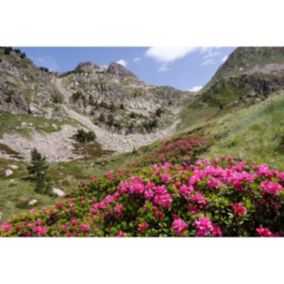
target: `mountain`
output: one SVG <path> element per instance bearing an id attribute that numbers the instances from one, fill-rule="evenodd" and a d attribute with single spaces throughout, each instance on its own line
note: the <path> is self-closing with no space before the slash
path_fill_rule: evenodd
<path id="1" fill-rule="evenodd" d="M 17 100 L 4 101 L 7 95 L 7 88 L 2 89 L 0 132 L 2 136 L 0 167 L 3 173 L 0 181 L 3 189 L 0 193 L 0 204 L 4 219 L 32 209 L 28 214 L 22 214 L 1 225 L 0 235 L 100 236 L 163 236 L 176 235 L 187 236 L 204 235 L 217 236 L 221 235 L 232 236 L 283 235 L 283 192 L 284 184 L 283 174 L 284 122 L 283 115 L 284 99 L 283 48 L 273 47 L 242 47 L 235 50 L 203 89 L 195 95 L 168 87 L 159 87 L 146 84 L 121 65 L 113 62 L 107 69 L 90 62 L 81 63 L 74 70 L 59 75 L 36 67 L 20 53 L 13 51 L 8 55 L 3 51 L 1 70 L 5 69 L 3 82 L 17 80 L 20 88 Z M 22 161 L 18 156 L 28 152 L 34 144 L 41 152 L 49 154 L 50 167 L 48 173 L 55 187 L 66 191 L 66 197 L 43 196 L 33 192 L 34 182 L 25 179 L 28 156 Z M 45 95 L 45 108 L 41 103 L 40 94 L 34 92 L 31 96 L 38 113 L 29 110 L 29 93 L 25 92 L 23 76 L 17 77 L 18 67 L 25 76 L 27 70 L 34 70 L 37 76 L 31 84 L 37 86 L 38 80 Z M 97 136 L 96 143 L 80 144 L 69 138 L 80 127 L 94 131 Z M 152 119 L 158 119 L 153 129 L 144 126 Z M 26 108 L 16 103 L 20 97 L 25 97 Z M 207 226 L 207 231 L 200 232 L 203 223 Z M 48 90 L 54 90 L 58 95 L 52 96 Z M 6 69 L 14 70 L 8 77 Z M 24 62 L 28 67 L 19 67 Z M 191 183 L 193 175 L 197 179 Z M 81 180 L 80 186 L 74 186 Z"/>
<path id="2" fill-rule="evenodd" d="M 240 47 L 235 50 L 228 58 L 226 62 L 220 66 L 216 73 L 204 88 L 200 91 L 198 95 L 191 99 L 183 110 L 181 123 L 178 127 L 179 130 L 189 127 L 193 127 L 198 124 L 201 124 L 215 117 L 231 111 L 235 109 L 241 109 L 265 100 L 272 94 L 283 89 L 284 81 L 284 48 L 278 47 Z"/>
<path id="3" fill-rule="evenodd" d="M 12 151 L 19 152 L 27 161 L 31 147 L 36 146 L 47 156 L 50 161 L 69 160 L 80 156 L 73 155 L 75 148 L 69 138 L 81 127 L 94 132 L 97 137 L 97 141 L 102 149 L 117 152 L 131 151 L 135 148 L 151 143 L 174 132 L 179 119 L 178 115 L 185 101 L 190 97 L 191 93 L 178 90 L 171 87 L 150 85 L 138 79 L 135 75 L 120 64 L 114 63 L 105 68 L 91 62 L 80 63 L 74 70 L 60 74 L 51 72 L 47 68 L 35 66 L 19 49 L 5 48 L 0 48 L 0 110 L 2 110 L 2 122 L 5 118 L 10 124 L 3 126 L 1 143 L 10 147 Z M 28 139 L 23 136 L 23 132 L 31 137 Z M 5 150 L 2 156 L 9 156 Z M 46 135 L 41 132 L 53 132 Z"/>

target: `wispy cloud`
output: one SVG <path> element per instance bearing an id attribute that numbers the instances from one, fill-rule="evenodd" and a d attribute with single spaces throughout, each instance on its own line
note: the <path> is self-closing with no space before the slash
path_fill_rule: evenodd
<path id="1" fill-rule="evenodd" d="M 195 51 L 199 48 L 195 47 L 151 47 L 146 50 L 145 55 L 145 56 L 149 57 L 153 59 L 160 64 L 159 68 L 157 69 L 161 72 L 162 72 L 170 70 L 168 66 L 168 64 L 182 58 Z"/>
<path id="2" fill-rule="evenodd" d="M 127 66 L 127 62 L 123 59 L 119 59 L 121 60 L 118 60 L 115 62 L 125 67 Z"/>
<path id="3" fill-rule="evenodd" d="M 190 89 L 187 91 L 193 92 L 197 92 L 203 88 L 203 86 L 195 86 Z"/>
<path id="4" fill-rule="evenodd" d="M 218 50 L 221 48 L 217 47 L 202 47 L 200 51 L 203 56 L 202 58 L 202 62 L 201 64 L 202 66 L 211 65 L 216 63 L 215 59 L 220 57 L 221 56 L 221 52 Z"/>
<path id="5" fill-rule="evenodd" d="M 136 64 L 137 63 L 141 61 L 141 57 L 134 57 L 133 60 Z"/>
<path id="6" fill-rule="evenodd" d="M 49 69 L 51 71 L 59 71 L 59 67 L 54 58 L 48 55 L 43 55 L 45 56 L 40 56 L 32 57 L 32 60 L 36 65 L 45 67 Z"/>

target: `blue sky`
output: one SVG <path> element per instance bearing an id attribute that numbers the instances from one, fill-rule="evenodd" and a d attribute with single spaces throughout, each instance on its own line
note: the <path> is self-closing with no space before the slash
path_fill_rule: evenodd
<path id="1" fill-rule="evenodd" d="M 214 74 L 220 65 L 225 61 L 227 57 L 235 48 L 231 47 L 156 47 L 29 47 L 21 48 L 36 65 L 48 67 L 51 71 L 65 72 L 73 69 L 80 63 L 86 61 L 91 61 L 100 65 L 105 66 L 115 61 L 124 65 L 141 79 L 148 83 L 156 85 L 167 85 L 184 90 L 196 90 L 206 84 Z"/>

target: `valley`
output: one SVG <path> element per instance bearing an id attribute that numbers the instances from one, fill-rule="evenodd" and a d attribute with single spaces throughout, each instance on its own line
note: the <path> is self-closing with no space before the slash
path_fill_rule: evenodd
<path id="1" fill-rule="evenodd" d="M 80 63 L 73 71 L 60 74 L 39 68 L 21 53 L 0 48 L 0 209 L 2 221 L 9 219 L 16 214 L 21 214 L 12 219 L 7 235 L 44 236 L 47 231 L 49 236 L 132 236 L 205 235 L 246 236 L 257 235 L 256 228 L 269 227 L 272 233 L 283 235 L 284 171 L 284 49 L 280 47 L 240 47 L 235 50 L 203 89 L 197 93 L 177 90 L 168 86 L 155 86 L 147 84 L 120 64 L 112 63 L 106 68 L 91 62 Z M 65 196 L 39 194 L 34 192 L 34 182 L 28 179 L 27 166 L 30 162 L 30 152 L 34 147 L 45 156 L 49 165 L 47 172 L 53 187 L 62 190 Z M 81 144 L 73 138 L 79 129 L 95 133 L 95 141 Z M 41 220 L 41 224 L 36 226 L 45 228 L 46 232 L 28 229 L 22 224 L 31 224 L 37 219 Z M 264 185 L 269 182 L 274 184 L 276 193 L 266 199 L 260 192 L 271 192 Z M 234 210 L 230 203 L 245 207 L 247 213 L 234 216 Z M 262 198 L 268 202 L 266 214 L 260 205 Z M 243 195 L 238 187 L 237 182 L 251 194 Z M 202 231 L 198 222 L 207 222 L 207 231 Z M 120 218 L 118 206 L 123 206 L 126 214 Z M 197 183 L 184 183 L 196 174 Z M 187 201 L 190 205 L 190 215 L 185 208 Z M 181 219 L 172 219 L 172 211 Z M 184 220 L 191 225 L 178 226 Z M 274 202 L 281 205 L 276 210 L 273 206 Z M 138 224 L 145 224 L 139 229 L 133 229 Z M 157 221 L 160 217 L 165 218 L 163 223 Z M 162 193 L 154 193 L 158 186 Z M 217 230 L 223 227 L 223 233 Z M 32 199 L 37 201 L 31 205 Z M 55 221 L 50 221 L 52 215 Z"/>

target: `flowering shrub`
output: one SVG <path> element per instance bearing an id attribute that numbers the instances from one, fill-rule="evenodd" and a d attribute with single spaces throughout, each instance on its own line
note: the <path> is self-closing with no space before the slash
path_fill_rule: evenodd
<path id="1" fill-rule="evenodd" d="M 32 210 L 25 214 L 18 215 L 0 225 L 0 235 L 5 236 L 114 236 L 120 237 L 131 236 L 195 236 L 206 237 L 215 236 L 256 236 L 267 237 L 284 235 L 284 173 L 271 169 L 266 165 L 257 165 L 229 158 L 216 159 L 211 163 L 207 160 L 200 160 L 193 164 L 183 164 L 161 163 L 130 170 L 126 173 L 119 172 L 107 174 L 101 178 L 92 178 L 89 183 L 81 183 L 79 188 L 70 193 L 53 206 L 36 211 Z"/>

